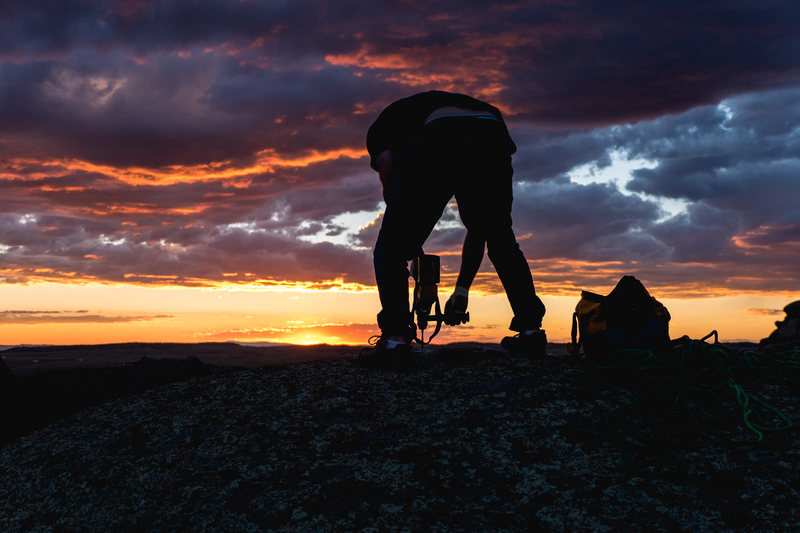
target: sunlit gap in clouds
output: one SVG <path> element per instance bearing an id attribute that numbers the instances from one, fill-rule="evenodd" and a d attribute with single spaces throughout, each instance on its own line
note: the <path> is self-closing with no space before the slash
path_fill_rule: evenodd
<path id="1" fill-rule="evenodd" d="M 302 240 L 314 243 L 320 243 L 325 242 L 345 246 L 362 251 L 371 251 L 373 244 L 371 240 L 358 239 L 358 235 L 368 230 L 372 227 L 377 233 L 382 215 L 385 210 L 385 203 L 380 201 L 377 210 L 373 210 L 341 213 L 331 219 L 329 226 L 339 228 L 339 233 L 332 233 L 330 229 L 326 228 L 312 234 L 297 236 Z M 453 200 L 445 209 L 445 214 L 436 224 L 433 233 L 440 230 L 464 228 L 458 217 L 457 206 Z M 306 222 L 299 228 L 311 227 L 311 222 Z M 445 253 L 440 250 L 434 253 Z"/>
<path id="2" fill-rule="evenodd" d="M 385 204 L 381 202 L 377 211 L 373 210 L 353 212 L 347 212 L 337 215 L 330 220 L 329 226 L 312 234 L 297 236 L 302 240 L 313 243 L 321 243 L 325 242 L 349 247 L 358 250 L 368 250 L 367 246 L 363 246 L 357 241 L 356 236 L 371 225 L 375 224 L 385 209 Z M 311 222 L 304 222 L 299 229 L 305 229 L 311 227 Z M 336 233 L 331 231 L 330 226 L 338 228 L 340 232 Z"/>
<path id="3" fill-rule="evenodd" d="M 624 150 L 615 149 L 608 152 L 610 163 L 606 165 L 601 165 L 596 161 L 578 166 L 566 173 L 572 182 L 581 185 L 586 185 L 594 183 L 607 184 L 613 184 L 623 194 L 628 196 L 632 195 L 657 203 L 664 213 L 656 222 L 660 222 L 681 214 L 686 213 L 689 202 L 679 199 L 656 196 L 628 190 L 627 185 L 633 178 L 633 172 L 640 169 L 655 169 L 660 164 L 656 161 L 644 158 L 630 158 L 628 153 Z"/>

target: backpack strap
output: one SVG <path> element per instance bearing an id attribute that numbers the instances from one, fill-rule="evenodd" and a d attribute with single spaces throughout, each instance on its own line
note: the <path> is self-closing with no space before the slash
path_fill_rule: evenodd
<path id="1" fill-rule="evenodd" d="M 568 350 L 570 356 L 574 358 L 578 358 L 580 353 L 580 342 L 578 338 L 578 334 L 579 320 L 577 311 L 573 313 L 571 329 L 571 343 Z"/>
<path id="2" fill-rule="evenodd" d="M 578 338 L 577 339 L 578 329 L 578 313 L 574 311 L 573 318 L 571 328 L 571 339 L 574 346 L 577 346 Z"/>

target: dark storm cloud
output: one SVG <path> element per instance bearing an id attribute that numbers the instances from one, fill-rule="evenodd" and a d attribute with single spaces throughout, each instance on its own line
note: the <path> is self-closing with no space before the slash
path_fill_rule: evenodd
<path id="1" fill-rule="evenodd" d="M 0 68 L 0 115 L 10 148 L 18 155 L 44 148 L 52 155 L 74 156 L 111 164 L 154 166 L 176 163 L 186 164 L 245 157 L 266 146 L 289 154 L 306 149 L 362 145 L 368 118 L 350 117 L 363 95 L 379 93 L 382 85 L 358 78 L 343 68 L 326 65 L 323 56 L 350 48 L 352 38 L 337 46 L 344 36 L 331 35 L 337 21 L 326 19 L 327 7 L 302 3 L 232 2 L 142 3 L 136 8 L 121 4 L 66 3 L 55 9 L 47 2 L 40 5 L 20 4 L 12 7 L 0 21 L 0 33 L 7 36 L 0 44 L 0 56 L 8 59 Z"/>
<path id="2" fill-rule="evenodd" d="M 733 288 L 782 290 L 797 288 L 800 271 L 796 258 L 800 250 L 800 129 L 800 89 L 782 89 L 732 97 L 712 106 L 701 106 L 687 112 L 630 125 L 593 129 L 591 133 L 571 132 L 531 136 L 521 155 L 526 173 L 518 174 L 530 196 L 518 195 L 514 219 L 533 232 L 533 238 L 522 243 L 529 257 L 562 257 L 578 259 L 637 261 L 636 269 L 644 269 L 655 282 L 684 283 L 688 272 L 707 283 Z M 654 164 L 654 168 L 634 169 L 624 196 L 613 187 L 581 186 L 551 177 L 560 169 L 528 164 L 537 161 L 555 139 L 564 141 L 552 152 L 565 161 L 561 169 L 594 163 L 599 169 L 609 164 L 608 158 L 596 153 L 601 146 L 606 156 L 613 151 Z M 657 198 L 682 200 L 686 211 L 664 219 L 649 201 Z M 642 265 L 642 261 L 662 265 L 656 271 Z M 547 234 L 561 248 L 549 248 Z M 641 200 L 631 192 L 647 195 Z M 544 230 L 545 239 L 536 235 Z"/>
<path id="3" fill-rule="evenodd" d="M 611 256 L 617 259 L 661 259 L 664 254 L 663 247 L 644 246 L 639 234 L 643 227 L 658 219 L 659 210 L 657 205 L 634 196 L 623 195 L 613 186 L 601 184 L 578 185 L 562 179 L 543 182 L 518 189 L 515 194 L 514 219 L 518 231 L 530 228 L 532 235 L 522 243 L 527 256 L 532 258 L 562 257 L 572 259 L 600 259 Z M 617 249 L 616 253 L 609 253 L 608 246 Z"/>
<path id="4" fill-rule="evenodd" d="M 514 219 L 521 246 L 542 279 L 556 279 L 561 285 L 583 279 L 584 287 L 597 285 L 598 276 L 610 285 L 623 273 L 639 273 L 655 286 L 683 285 L 689 293 L 700 293 L 712 286 L 738 290 L 790 290 L 798 288 L 800 265 L 795 261 L 800 251 L 800 129 L 800 89 L 782 89 L 732 97 L 712 106 L 702 106 L 680 114 L 634 124 L 591 129 L 550 132 L 534 127 L 516 127 L 514 136 L 521 148 L 515 158 L 517 186 L 515 192 Z M 613 156 L 640 161 L 646 167 L 632 170 L 629 182 L 624 174 L 616 177 L 627 186 L 622 190 L 612 184 L 580 184 L 572 182 L 570 170 L 588 165 L 599 171 L 614 164 Z M 657 202 L 666 199 L 681 200 L 686 208 L 670 217 Z M 568 279 L 558 277 L 558 261 L 582 261 L 581 266 L 567 273 Z M 447 257 L 444 261 L 457 269 L 457 257 Z M 443 236 L 435 233 L 429 242 L 444 243 Z M 619 265 L 609 272 L 605 262 L 614 261 Z M 464 235 L 456 230 L 446 230 L 450 236 Z"/>
<path id="5" fill-rule="evenodd" d="M 361 145 L 364 129 L 381 105 L 418 87 L 446 85 L 476 93 L 492 85 L 498 101 L 526 118 L 568 124 L 624 122 L 683 110 L 739 92 L 786 81 L 797 75 L 797 11 L 790 2 L 690 2 L 668 3 L 586 2 L 469 4 L 451 2 L 366 5 L 360 2 L 156 2 L 62 2 L 9 2 L 0 21 L 0 57 L 6 58 L 1 70 L 0 108 L 5 140 L 19 152 L 46 146 L 50 152 L 119 164 L 158 165 L 244 157 L 266 146 L 292 151 L 308 146 Z M 372 110 L 367 116 L 351 114 L 360 107 Z"/>
<path id="6" fill-rule="evenodd" d="M 699 202 L 690 205 L 686 214 L 681 214 L 650 229 L 653 236 L 670 248 L 671 252 L 669 259 L 679 262 L 697 262 L 718 260 L 735 253 L 734 246 L 730 238 L 741 230 L 738 220 L 724 211 Z"/>
<path id="7" fill-rule="evenodd" d="M 630 146 L 639 155 L 659 161 L 658 168 L 637 170 L 628 187 L 634 191 L 690 201 L 687 214 L 654 227 L 652 232 L 675 249 L 674 260 L 713 260 L 724 254 L 744 265 L 761 260 L 752 250 L 761 245 L 761 251 L 775 260 L 791 250 L 797 254 L 800 236 L 800 138 L 797 125 L 800 121 L 800 89 L 768 92 L 729 99 L 713 109 L 703 108 L 685 116 L 661 119 L 643 127 L 637 134 L 634 127 L 626 133 L 638 139 Z"/>
<path id="8" fill-rule="evenodd" d="M 44 1 L 12 1 L 4 3 L 4 13 L 0 18 L 6 29 L 0 42 L 0 52 L 13 57 L 21 55 L 57 53 L 69 48 L 92 47 L 103 49 L 116 46 L 128 46 L 141 53 L 227 40 L 236 35 L 249 38 L 271 33 L 278 27 L 290 22 L 297 24 L 303 8 L 309 7 L 306 2 L 276 2 L 233 2 L 215 1 L 163 2 L 146 0 L 95 2 L 88 0 L 67 0 L 56 3 Z"/>
<path id="9" fill-rule="evenodd" d="M 562 176 L 575 167 L 592 161 L 601 167 L 610 164 L 609 153 L 609 131 L 602 129 L 591 131 L 572 130 L 552 132 L 535 128 L 528 127 L 513 129 L 514 139 L 519 148 L 514 160 L 515 177 L 519 181 L 540 181 Z"/>
<path id="10" fill-rule="evenodd" d="M 514 69 L 509 85 L 511 101 L 527 102 L 526 113 L 539 119 L 557 123 L 565 121 L 591 123 L 626 122 L 685 110 L 698 105 L 715 102 L 731 94 L 792 82 L 797 77 L 800 43 L 796 29 L 800 14 L 792 2 L 776 1 L 759 3 L 718 1 L 700 2 L 686 0 L 675 2 L 602 2 L 564 3 L 556 10 L 560 22 L 566 29 L 529 46 L 529 54 L 517 53 L 512 56 L 523 68 Z"/>
<path id="11" fill-rule="evenodd" d="M 562 282 L 573 274 L 560 261 L 632 264 L 661 283 L 690 283 L 698 277 L 730 287 L 797 285 L 798 171 L 800 12 L 791 1 L 623 2 L 337 2 L 140 1 L 5 2 L 0 17 L 0 248 L 6 281 L 73 277 L 117 281 L 196 283 L 257 278 L 321 283 L 336 278 L 371 285 L 370 254 L 323 238 L 351 239 L 356 248 L 371 248 L 378 225 L 356 231 L 336 221 L 341 213 L 378 212 L 381 191 L 363 156 L 365 130 L 387 102 L 432 87 L 476 94 L 502 107 L 517 144 L 515 228 L 528 258 Z M 614 184 L 573 184 L 569 173 L 581 165 L 601 169 L 611 166 L 616 153 L 654 163 L 634 171 L 625 191 Z M 464 229 L 445 224 L 432 235 L 425 249 L 457 252 Z M 686 202 L 686 211 L 666 218 L 658 203 L 664 197 Z M 754 267 L 769 274 L 770 282 L 751 280 Z M 456 268 L 458 256 L 446 256 L 446 266 Z"/>

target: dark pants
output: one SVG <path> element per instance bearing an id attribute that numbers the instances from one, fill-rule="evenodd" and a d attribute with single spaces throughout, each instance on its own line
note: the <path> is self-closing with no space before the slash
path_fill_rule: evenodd
<path id="1" fill-rule="evenodd" d="M 455 195 L 462 221 L 470 232 L 485 239 L 489 256 L 500 278 L 514 314 L 510 329 L 516 331 L 539 328 L 545 310 L 544 305 L 536 295 L 529 267 L 513 233 L 511 216 L 513 171 L 505 135 L 501 123 L 488 119 L 465 117 L 449 117 L 435 120 L 425 127 L 422 135 L 400 153 L 394 153 L 395 175 L 385 191 L 386 209 L 374 252 L 374 266 L 382 309 L 378 316 L 378 324 L 385 336 L 406 335 L 409 330 L 409 292 L 407 262 L 418 255 L 451 198 Z"/>

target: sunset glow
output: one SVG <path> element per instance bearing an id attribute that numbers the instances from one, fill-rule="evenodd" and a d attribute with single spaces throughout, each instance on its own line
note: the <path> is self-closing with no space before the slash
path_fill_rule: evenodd
<path id="1" fill-rule="evenodd" d="M 366 130 L 386 104 L 427 88 L 456 91 L 487 99 L 500 108 L 516 143 L 513 225 L 548 312 L 544 323 L 551 341 L 567 341 L 572 313 L 583 289 L 607 294 L 623 274 L 636 275 L 672 313 L 671 334 L 699 337 L 716 328 L 724 340 L 756 340 L 768 336 L 786 303 L 800 299 L 800 83 L 795 10 L 792 3 L 712 2 L 691 8 L 626 7 L 586 1 L 493 3 L 475 9 L 451 2 L 351 5 L 212 0 L 187 19 L 190 2 L 68 2 L 62 11 L 12 1 L 0 22 L 0 345 L 97 343 L 132 341 L 211 341 L 363 344 L 379 331 L 374 319 L 379 308 L 370 255 L 385 206 L 365 149 Z M 442 331 L 439 341 L 499 342 L 512 316 L 490 259 L 485 258 L 470 295 L 471 324 Z M 424 247 L 442 257 L 441 301 L 447 300 L 457 275 L 464 230 L 452 204 Z"/>

